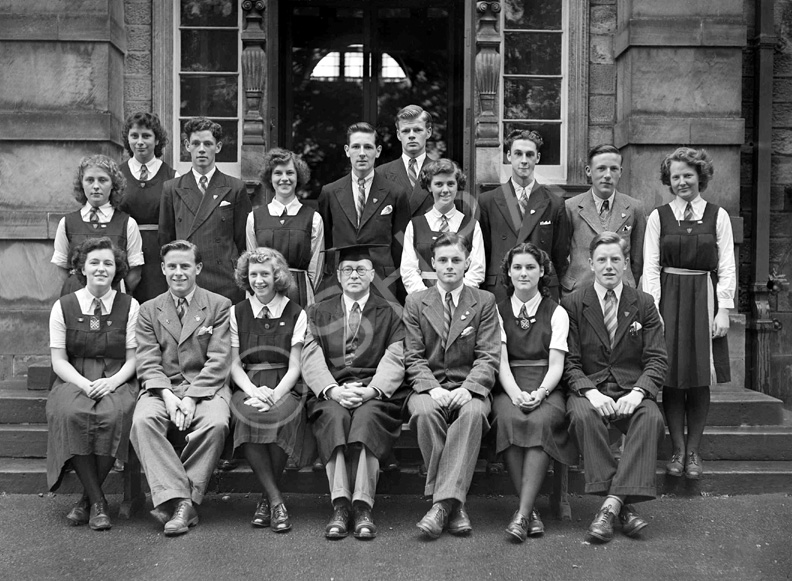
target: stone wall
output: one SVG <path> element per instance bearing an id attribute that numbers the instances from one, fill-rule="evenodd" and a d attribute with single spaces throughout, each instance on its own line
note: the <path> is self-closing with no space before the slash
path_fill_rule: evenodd
<path id="1" fill-rule="evenodd" d="M 127 45 L 127 52 L 125 57 L 124 80 L 124 113 L 125 117 L 133 113 L 143 111 L 148 112 L 152 110 L 152 0 L 124 0 L 124 11 Z M 164 71 L 163 74 L 167 74 L 171 71 Z"/>
<path id="2" fill-rule="evenodd" d="M 617 0 L 590 0 L 589 37 L 589 125 L 588 130 L 589 146 L 605 143 L 614 143 L 614 127 L 616 112 L 616 67 L 613 49 L 613 41 L 617 26 Z"/>

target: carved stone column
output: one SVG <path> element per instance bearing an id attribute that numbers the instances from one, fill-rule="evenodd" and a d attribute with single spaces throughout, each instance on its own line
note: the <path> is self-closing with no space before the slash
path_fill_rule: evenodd
<path id="1" fill-rule="evenodd" d="M 499 182 L 500 155 L 499 130 L 500 118 L 499 111 L 501 79 L 501 61 L 502 39 L 500 28 L 501 2 L 479 1 L 475 5 L 475 58 L 474 62 L 475 84 L 475 145 L 476 181 L 479 186 Z"/>
<path id="2" fill-rule="evenodd" d="M 242 180 L 246 183 L 249 195 L 254 196 L 260 189 L 259 174 L 264 153 L 266 149 L 265 134 L 265 122 L 262 112 L 267 110 L 266 97 L 266 73 L 267 69 L 266 34 L 266 0 L 243 0 L 241 4 L 243 19 L 241 36 L 242 44 L 242 79 L 245 94 L 243 123 L 241 163 Z"/>

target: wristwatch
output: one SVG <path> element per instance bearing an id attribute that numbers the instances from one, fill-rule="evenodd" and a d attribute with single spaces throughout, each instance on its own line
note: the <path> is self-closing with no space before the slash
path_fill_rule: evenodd
<path id="1" fill-rule="evenodd" d="M 543 386 L 542 386 L 538 389 L 540 390 L 544 390 L 545 394 L 544 399 L 546 399 L 549 397 L 550 391 L 549 389 Z"/>
<path id="2" fill-rule="evenodd" d="M 643 388 L 638 387 L 634 387 L 633 386 L 632 391 L 636 391 L 640 392 L 643 396 L 643 397 L 647 397 L 647 393 L 646 392 Z"/>

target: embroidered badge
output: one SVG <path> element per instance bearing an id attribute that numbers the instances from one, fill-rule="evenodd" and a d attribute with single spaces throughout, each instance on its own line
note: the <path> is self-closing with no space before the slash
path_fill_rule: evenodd
<path id="1" fill-rule="evenodd" d="M 100 328 L 100 321 L 97 317 L 93 316 L 89 319 L 89 324 L 90 330 L 94 331 L 98 331 Z"/>

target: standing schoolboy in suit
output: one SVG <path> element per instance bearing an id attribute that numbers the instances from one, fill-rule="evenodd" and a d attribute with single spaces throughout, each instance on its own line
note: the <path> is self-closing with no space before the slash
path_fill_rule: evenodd
<path id="1" fill-rule="evenodd" d="M 595 282 L 565 297 L 562 303 L 569 315 L 568 351 L 563 377 L 570 391 L 567 403 L 567 416 L 570 422 L 570 431 L 584 457 L 586 493 L 607 496 L 588 530 L 586 539 L 607 542 L 612 539 L 614 521 L 618 515 L 624 535 L 635 537 L 649 524 L 635 512 L 630 502 L 649 500 L 656 496 L 655 473 L 658 447 L 664 435 L 664 422 L 656 402 L 656 396 L 666 377 L 667 361 L 662 323 L 651 295 L 623 284 L 623 275 L 627 268 L 627 243 L 619 234 L 604 231 L 593 239 L 590 246 L 591 268 L 595 276 Z M 617 462 L 609 448 L 608 425 L 616 426 L 626 437 L 621 459 Z"/>
<path id="2" fill-rule="evenodd" d="M 162 246 L 176 239 L 186 240 L 200 247 L 205 261 L 198 283 L 201 287 L 230 299 L 235 304 L 245 298 L 244 292 L 235 285 L 234 270 L 238 256 L 246 249 L 245 227 L 248 215 L 252 208 L 244 183 L 240 180 L 222 173 L 216 168 L 216 156 L 222 149 L 223 130 L 220 125 L 206 118 L 196 118 L 188 121 L 184 128 L 186 148 L 191 155 L 192 167 L 184 176 L 165 182 L 159 216 L 159 241 Z"/>
<path id="3" fill-rule="evenodd" d="M 374 171 L 374 164 L 381 152 L 376 131 L 369 123 L 360 122 L 352 125 L 347 130 L 345 152 L 351 163 L 351 173 L 330 184 L 323 186 L 318 201 L 318 206 L 325 228 L 325 247 L 347 247 L 357 245 L 376 245 L 369 250 L 376 274 L 374 285 L 380 295 L 393 302 L 404 297 L 399 274 L 404 231 L 410 218 L 409 204 L 405 194 L 400 188 Z M 321 299 L 338 292 L 335 271 L 337 267 L 331 256 L 327 256 L 325 267 L 325 279 L 321 286 L 326 294 L 316 298 Z"/>
<path id="4" fill-rule="evenodd" d="M 499 364 L 501 336 L 495 299 L 492 294 L 463 284 L 464 273 L 469 264 L 470 241 L 456 233 L 443 233 L 434 241 L 432 262 L 438 277 L 437 286 L 408 295 L 404 311 L 406 333 L 405 348 L 405 364 L 407 379 L 413 391 L 408 401 L 411 430 L 415 431 L 427 471 L 425 494 L 433 496 L 433 505 L 417 526 L 427 537 L 438 538 L 446 528 L 453 534 L 467 534 L 473 529 L 464 506 L 475 468 L 482 437 L 489 429 L 488 417 L 491 407 L 490 394 Z"/>
<path id="5" fill-rule="evenodd" d="M 569 226 L 563 200 L 536 181 L 534 173 L 535 167 L 540 160 L 540 149 L 544 141 L 536 131 L 514 130 L 508 136 L 504 144 L 504 151 L 512 168 L 512 178 L 494 190 L 485 193 L 479 198 L 480 221 L 484 242 L 487 271 L 484 288 L 494 293 L 498 302 L 507 298 L 500 266 L 503 258 L 510 249 L 520 243 L 531 242 L 549 255 L 553 269 L 550 275 L 548 289 L 552 297 L 559 300 L 559 279 L 563 277 L 567 267 L 569 244 Z"/>
<path id="6" fill-rule="evenodd" d="M 616 190 L 622 173 L 622 157 L 618 149 L 612 145 L 602 144 L 593 147 L 589 152 L 586 173 L 591 180 L 592 186 L 590 190 L 565 201 L 565 207 L 570 226 L 569 266 L 561 280 L 562 293 L 567 294 L 589 285 L 595 279 L 590 267 L 589 246 L 594 237 L 605 231 L 617 232 L 627 243 L 628 268 L 624 275 L 624 283 L 636 288 L 643 266 L 643 242 L 646 225 L 646 216 L 642 202 Z"/>
<path id="7" fill-rule="evenodd" d="M 163 273 L 170 290 L 141 305 L 137 329 L 137 376 L 143 390 L 133 416 L 131 439 L 146 474 L 155 508 L 152 515 L 163 524 L 165 535 L 181 535 L 199 523 L 195 504 L 200 504 L 229 431 L 229 403 L 231 395 L 227 379 L 230 371 L 231 353 L 229 330 L 230 300 L 195 285 L 202 268 L 200 252 L 194 244 L 180 239 L 164 245 L 161 251 Z M 186 434 L 186 444 L 181 454 L 177 454 L 167 436 L 173 428 Z"/>

